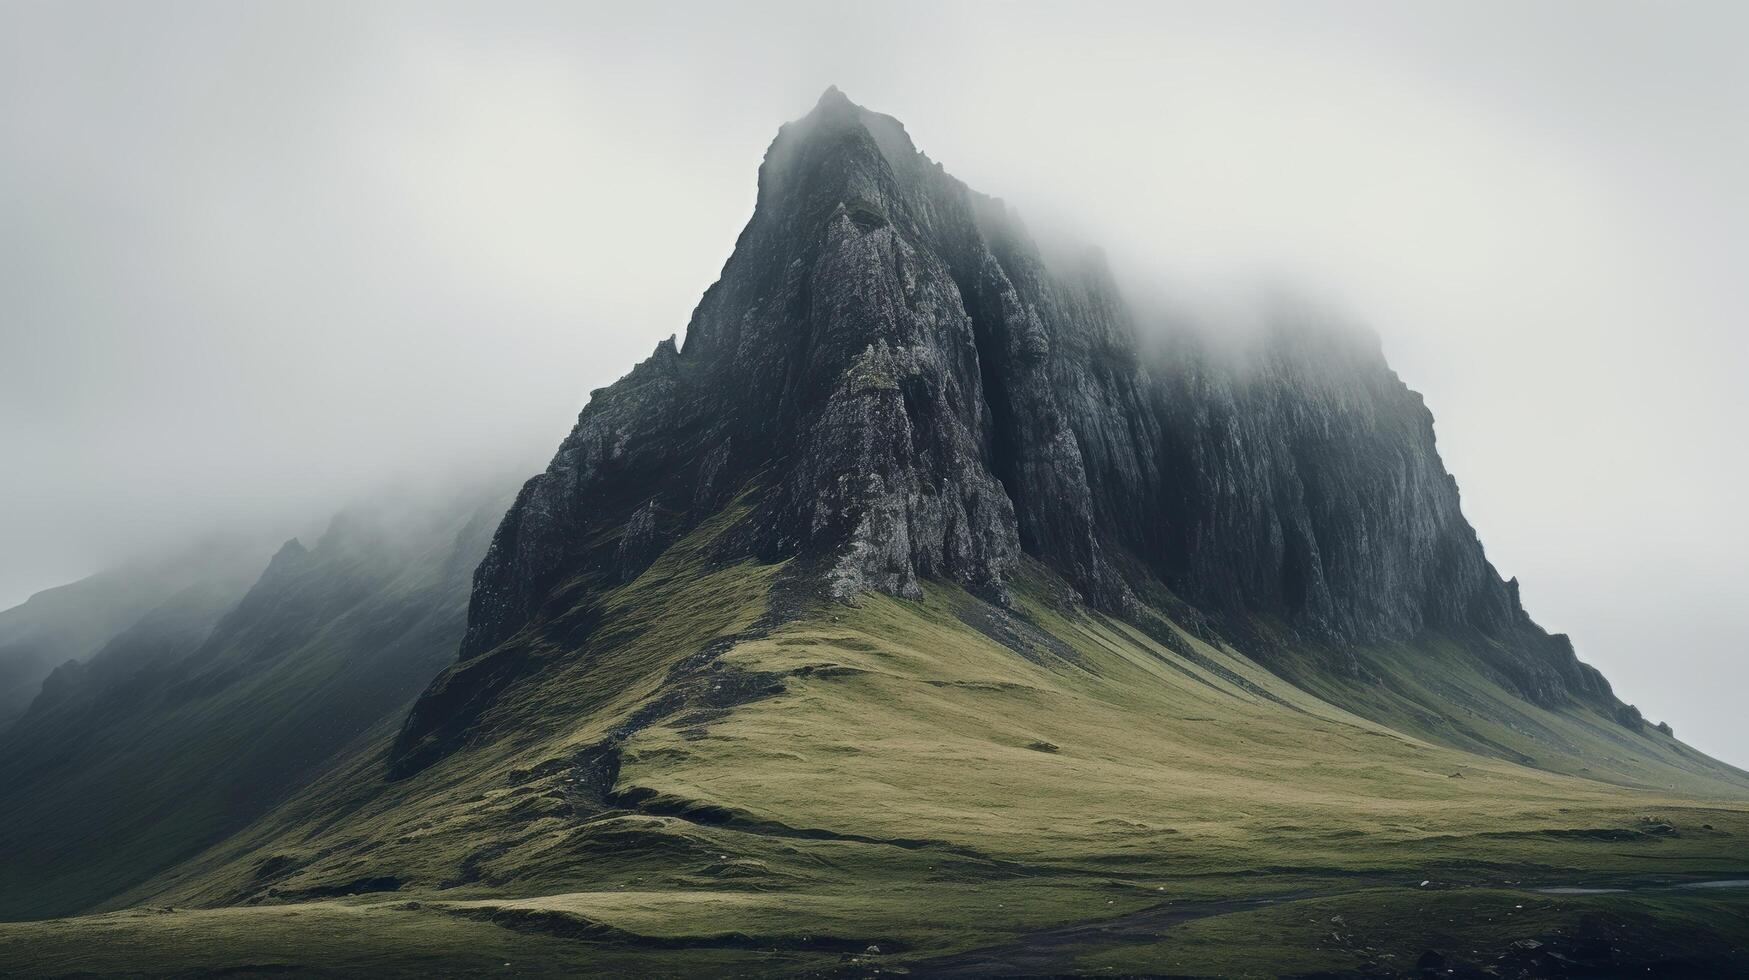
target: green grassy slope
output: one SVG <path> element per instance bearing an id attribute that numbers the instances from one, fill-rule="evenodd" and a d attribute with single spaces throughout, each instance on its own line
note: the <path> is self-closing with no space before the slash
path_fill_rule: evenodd
<path id="1" fill-rule="evenodd" d="M 1641 788 L 1705 795 L 1740 796 L 1749 774 L 1705 755 L 1650 725 L 1632 729 L 1587 708 L 1550 709 L 1527 702 L 1491 674 L 1486 661 L 1457 640 L 1431 634 L 1412 644 L 1396 644 L 1355 651 L 1364 672 L 1362 678 L 1320 671 L 1305 662 L 1272 665 L 1304 690 L 1372 719 L 1438 743 L 1547 770 Z"/>
<path id="2" fill-rule="evenodd" d="M 1377 677 L 1308 692 L 1235 652 L 1156 621 L 1146 630 L 1082 609 L 1036 569 L 1015 611 L 998 610 L 954 588 L 931 587 L 922 603 L 869 595 L 852 607 L 786 598 L 783 567 L 713 563 L 712 540 L 734 522 L 729 512 L 671 550 L 639 579 L 607 594 L 584 641 L 566 644 L 564 615 L 512 645 L 537 664 L 484 714 L 460 749 L 414 777 L 386 780 L 387 722 L 343 763 L 244 831 L 107 904 L 163 908 L 0 927 L 0 963 L 35 972 L 288 966 L 417 974 L 430 969 L 435 934 L 455 929 L 455 972 L 550 969 L 584 973 L 860 970 L 875 962 L 936 972 L 1102 970 L 1214 973 L 1390 967 L 1435 946 L 1482 964 L 1529 953 L 1510 944 L 1530 937 L 1560 951 L 1601 930 L 1646 963 L 1662 963 L 1670 942 L 1700 943 L 1706 966 L 1729 965 L 1743 939 L 1738 892 L 1697 890 L 1554 897 L 1524 891 L 1537 886 L 1622 886 L 1749 876 L 1749 791 L 1739 775 L 1653 732 L 1633 733 L 1587 712 L 1540 709 L 1511 697 L 1454 641 L 1364 652 Z M 1527 904 L 1537 917 L 1451 915 L 1441 928 L 1437 911 L 1460 902 Z M 1332 941 L 1305 918 L 1363 923 Z M 1412 929 L 1401 909 L 1425 907 Z"/>

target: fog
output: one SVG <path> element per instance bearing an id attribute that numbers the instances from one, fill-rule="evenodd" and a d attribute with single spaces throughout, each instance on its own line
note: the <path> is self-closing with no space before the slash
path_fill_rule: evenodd
<path id="1" fill-rule="evenodd" d="M 1749 765 L 1739 692 L 1749 689 L 1748 521 L 1744 506 L 1749 229 L 1749 6 L 1725 3 L 962 4 L 697 4 L 648 12 L 571 4 L 13 3 L 0 12 L 0 606 L 219 524 L 306 523 L 377 487 L 540 467 L 587 397 L 683 326 L 753 208 L 755 168 L 779 123 L 804 113 L 827 84 L 903 121 L 919 146 L 973 186 L 1011 201 L 1031 222 L 1102 243 L 1128 292 L 1227 317 L 1260 291 L 1286 287 L 1373 327 L 1403 379 L 1425 394 L 1469 515 L 1502 573 L 1521 577 L 1527 608 L 1608 674 L 1622 696 L 1706 751 Z"/>

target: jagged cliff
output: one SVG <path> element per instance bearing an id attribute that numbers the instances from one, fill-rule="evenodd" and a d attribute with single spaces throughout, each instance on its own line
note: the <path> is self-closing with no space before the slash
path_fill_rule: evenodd
<path id="1" fill-rule="evenodd" d="M 1431 413 L 1386 365 L 1375 339 L 1308 319 L 1284 318 L 1239 353 L 1210 351 L 1191 334 L 1147 345 L 1098 257 L 1069 269 L 1053 268 L 1004 205 L 969 189 L 916 149 L 897 120 L 861 108 L 831 88 L 807 116 L 782 128 L 760 168 L 758 204 L 722 274 L 694 311 L 683 350 L 670 338 L 620 382 L 596 392 L 546 471 L 526 483 L 476 573 L 460 664 L 436 683 L 409 720 L 397 751 L 403 771 L 420 766 L 521 670 L 519 656 L 475 662 L 528 628 L 566 616 L 572 641 L 588 630 L 590 598 L 635 578 L 662 551 L 735 499 L 750 509 L 722 546 L 725 555 L 791 561 L 792 580 L 841 600 L 868 590 L 915 598 L 924 579 L 952 581 L 1002 607 L 1023 554 L 1044 563 L 1097 609 L 1132 616 L 1150 601 L 1184 602 L 1215 628 L 1264 620 L 1327 649 L 1409 638 L 1431 628 L 1461 636 L 1529 699 L 1549 705 L 1580 698 L 1637 725 L 1600 676 L 1532 622 L 1486 558 L 1436 450 Z"/>

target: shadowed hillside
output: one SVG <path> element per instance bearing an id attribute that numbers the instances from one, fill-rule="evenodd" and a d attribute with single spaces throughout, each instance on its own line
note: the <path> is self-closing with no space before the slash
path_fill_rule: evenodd
<path id="1" fill-rule="evenodd" d="M 336 752 L 399 714 L 459 640 L 469 573 L 482 551 L 500 498 L 483 494 L 414 516 L 369 511 L 341 514 L 311 549 L 290 540 L 253 583 L 200 583 L 178 591 L 113 638 L 85 663 L 68 664 L 51 674 L 32 707 L 0 741 L 0 917 L 31 917 L 75 911 L 100 902 L 213 843 L 258 816 L 318 774 Z"/>

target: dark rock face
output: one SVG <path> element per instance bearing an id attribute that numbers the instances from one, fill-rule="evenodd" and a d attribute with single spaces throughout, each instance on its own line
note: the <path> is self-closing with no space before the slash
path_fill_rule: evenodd
<path id="1" fill-rule="evenodd" d="M 948 259 L 934 246 L 941 235 L 957 236 L 961 254 L 981 246 L 970 194 L 914 150 L 897 122 L 865 112 L 834 91 L 804 120 L 784 127 L 761 168 L 759 206 L 718 283 L 707 292 L 693 317 L 684 354 L 669 340 L 626 378 L 595 395 L 546 472 L 530 481 L 503 524 L 478 574 L 464 659 L 492 648 L 530 620 L 561 580 L 619 581 L 737 493 L 757 489 L 750 549 L 766 558 L 805 555 L 818 561 L 831 593 L 845 598 L 867 588 L 915 596 L 920 575 L 955 579 L 996 598 L 1020 551 L 1013 508 L 989 462 L 995 436 L 981 376 L 977 338 Z M 623 550 L 607 529 L 633 528 L 640 543 Z"/>
<path id="2" fill-rule="evenodd" d="M 1459 509 L 1458 489 L 1437 455 L 1430 412 L 1385 364 L 1376 340 L 1289 317 L 1237 352 L 1211 351 L 1189 334 L 1146 346 L 1101 261 L 1066 270 L 1050 266 L 1001 203 L 974 193 L 914 148 L 899 122 L 856 106 L 832 88 L 807 117 L 783 127 L 760 168 L 758 206 L 721 275 L 694 311 L 683 351 L 670 338 L 620 382 L 596 392 L 546 471 L 525 485 L 476 573 L 463 664 L 590 593 L 630 580 L 671 543 L 734 500 L 749 509 L 733 539 L 745 555 L 798 559 L 827 595 L 845 599 L 867 589 L 914 597 L 925 577 L 957 582 L 1000 605 L 1022 552 L 1045 562 L 1096 606 L 1121 615 L 1162 587 L 1214 617 L 1267 615 L 1313 641 L 1347 644 L 1403 639 L 1431 627 L 1471 637 L 1528 697 L 1551 704 L 1578 695 L 1615 710 L 1606 682 L 1524 615 L 1515 584 L 1501 581 Z M 417 711 L 403 740 L 418 740 L 437 712 Z"/>

